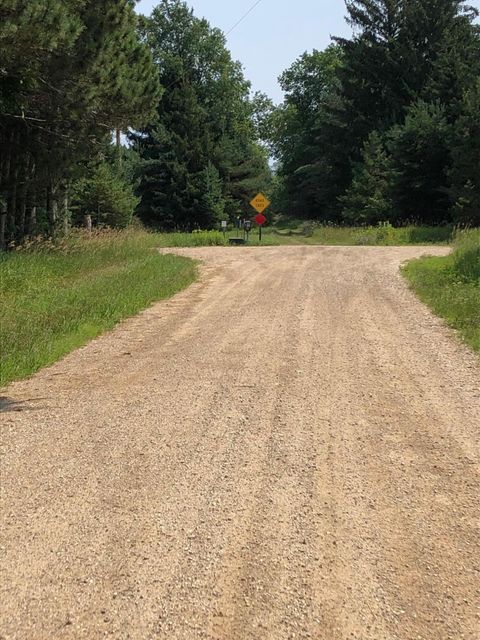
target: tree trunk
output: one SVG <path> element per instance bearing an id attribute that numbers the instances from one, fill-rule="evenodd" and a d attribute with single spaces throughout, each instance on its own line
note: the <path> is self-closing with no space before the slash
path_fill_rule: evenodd
<path id="1" fill-rule="evenodd" d="M 88 215 L 86 215 L 84 219 L 86 229 L 90 234 L 92 231 L 92 217 L 89 213 Z"/>
<path id="2" fill-rule="evenodd" d="M 5 200 L 2 205 L 2 246 L 5 248 L 9 240 L 9 231 L 11 198 L 12 182 L 12 177 L 14 162 L 14 150 L 15 132 L 12 130 L 9 140 L 4 162 L 2 179 L 5 196 Z"/>
<path id="3" fill-rule="evenodd" d="M 62 203 L 62 218 L 63 232 L 66 237 L 70 230 L 70 219 L 69 204 L 69 200 L 68 187 L 65 187 L 63 194 Z"/>
<path id="4" fill-rule="evenodd" d="M 30 178 L 30 161 L 27 156 L 23 164 L 23 178 L 20 186 L 18 200 L 18 217 L 16 227 L 16 239 L 22 241 L 26 233 L 26 220 L 27 202 L 28 186 Z"/>
<path id="5" fill-rule="evenodd" d="M 32 236 L 35 234 L 37 223 L 37 208 L 36 204 L 32 203 L 28 208 L 27 223 L 27 235 Z"/>
<path id="6" fill-rule="evenodd" d="M 48 186 L 46 195 L 47 201 L 47 213 L 51 235 L 55 235 L 57 230 L 58 216 L 58 202 L 57 185 L 53 185 L 52 183 Z"/>
<path id="7" fill-rule="evenodd" d="M 121 134 L 121 130 L 117 128 L 116 131 L 116 145 L 117 159 L 119 168 L 122 164 L 122 155 Z"/>
<path id="8" fill-rule="evenodd" d="M 36 230 L 37 222 L 37 191 L 35 182 L 36 172 L 36 166 L 33 160 L 30 170 L 30 186 L 28 194 L 28 202 L 26 216 L 26 232 L 28 236 L 33 236 Z"/>
<path id="9" fill-rule="evenodd" d="M 7 217 L 6 204 L 0 201 L 0 250 L 5 250 L 6 246 L 6 225 Z"/>
<path id="10" fill-rule="evenodd" d="M 8 241 L 12 241 L 16 238 L 17 224 L 17 206 L 18 184 L 18 175 L 19 173 L 18 166 L 15 166 L 11 176 L 11 185 L 9 198 L 7 200 L 7 233 Z"/>

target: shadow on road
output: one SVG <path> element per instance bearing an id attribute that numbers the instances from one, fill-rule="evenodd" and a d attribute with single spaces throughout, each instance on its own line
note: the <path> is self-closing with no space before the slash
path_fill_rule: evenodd
<path id="1" fill-rule="evenodd" d="M 35 403 L 41 400 L 43 400 L 46 398 L 37 398 L 26 400 L 19 401 L 4 396 L 0 396 L 0 413 L 16 412 L 29 411 L 34 411 L 39 409 L 43 407 L 37 406 L 33 406 L 29 403 Z"/>

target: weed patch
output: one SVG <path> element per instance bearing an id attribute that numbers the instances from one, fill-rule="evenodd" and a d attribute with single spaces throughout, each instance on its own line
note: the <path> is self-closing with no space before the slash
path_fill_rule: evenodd
<path id="1" fill-rule="evenodd" d="M 449 325 L 458 330 L 463 339 L 476 351 L 480 351 L 480 229 L 467 232 L 462 232 L 457 235 L 454 253 L 446 257 L 427 257 L 412 261 L 403 268 L 403 272 L 414 290 L 422 301 L 429 305 L 436 314 L 444 318 Z"/>

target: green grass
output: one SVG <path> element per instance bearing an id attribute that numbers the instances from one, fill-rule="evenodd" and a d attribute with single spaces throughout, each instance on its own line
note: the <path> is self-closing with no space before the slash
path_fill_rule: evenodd
<path id="1" fill-rule="evenodd" d="M 217 231 L 201 231 L 190 233 L 167 233 L 157 234 L 158 242 L 158 246 L 165 247 L 192 247 L 215 246 L 227 246 L 229 243 L 229 238 L 233 238 L 237 237 L 237 233 L 232 231 L 227 232 L 225 235 L 221 232 Z M 262 246 L 282 244 L 272 235 L 266 234 L 262 240 Z M 258 246 L 259 242 L 258 229 L 250 234 L 249 245 Z M 239 236 L 243 238 L 243 231 Z"/>
<path id="2" fill-rule="evenodd" d="M 17 252 L 0 255 L 0 295 L 2 302 L 0 310 L 0 386 L 33 373 L 114 326 L 123 319 L 136 314 L 158 300 L 169 297 L 190 284 L 196 278 L 196 267 L 194 261 L 169 255 L 162 256 L 156 251 L 158 236 L 140 231 L 97 233 L 90 238 L 77 234 L 59 246 L 43 242 Z"/>
<path id="3" fill-rule="evenodd" d="M 454 231 L 453 227 L 449 226 L 439 227 L 424 227 L 412 226 L 400 228 L 395 228 L 391 226 L 361 227 L 322 226 L 312 222 L 290 221 L 282 220 L 278 226 L 264 228 L 262 246 L 296 245 L 369 246 L 392 246 L 418 244 L 443 244 L 451 241 Z M 228 246 L 229 238 L 238 236 L 236 232 L 230 230 L 225 236 L 219 231 L 186 233 L 158 234 L 160 246 L 169 247 Z M 255 228 L 250 235 L 249 242 L 250 247 L 259 245 L 258 229 Z"/>
<path id="4" fill-rule="evenodd" d="M 480 351 L 480 230 L 459 232 L 456 242 L 454 252 L 446 257 L 428 257 L 413 261 L 406 265 L 403 270 L 413 289 L 419 297 L 423 301 L 438 315 L 444 318 L 449 325 L 458 330 L 464 341 L 476 351 Z"/>
<path id="5" fill-rule="evenodd" d="M 346 227 L 330 225 L 322 226 L 311 223 L 305 223 L 296 229 L 274 229 L 273 232 L 282 244 L 321 244 L 337 246 L 393 246 L 419 244 L 438 244 L 447 243 L 452 240 L 453 227 L 425 227 L 411 226 L 398 228 L 388 225 L 384 226 L 356 227 Z"/>
<path id="6" fill-rule="evenodd" d="M 225 239 L 223 233 L 216 231 L 201 231 L 203 232 L 185 233 L 168 233 L 156 234 L 158 241 L 158 246 L 165 247 L 191 247 L 214 246 L 223 246 L 229 242 Z"/>

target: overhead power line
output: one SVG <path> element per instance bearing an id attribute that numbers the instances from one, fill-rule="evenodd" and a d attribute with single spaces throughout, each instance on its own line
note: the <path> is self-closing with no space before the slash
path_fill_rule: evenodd
<path id="1" fill-rule="evenodd" d="M 257 0 L 243 16 L 232 26 L 230 30 L 225 33 L 225 36 L 227 36 L 233 32 L 254 10 L 263 0 Z M 176 79 L 164 88 L 166 92 L 180 80 Z"/>
<path id="2" fill-rule="evenodd" d="M 227 36 L 233 32 L 253 11 L 262 1 L 263 0 L 257 0 L 243 16 L 239 19 L 225 35 Z"/>

